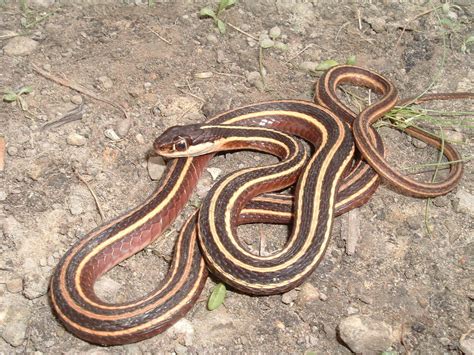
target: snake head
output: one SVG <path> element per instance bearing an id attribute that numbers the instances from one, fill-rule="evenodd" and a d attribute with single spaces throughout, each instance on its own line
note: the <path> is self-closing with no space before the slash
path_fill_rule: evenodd
<path id="1" fill-rule="evenodd" d="M 169 158 L 186 157 L 203 155 L 215 151 L 215 138 L 210 135 L 209 134 L 208 130 L 203 129 L 201 125 L 197 124 L 191 124 L 193 125 L 181 126 L 174 126 L 164 131 L 162 135 L 157 138 L 154 142 L 154 149 L 157 154 Z"/>

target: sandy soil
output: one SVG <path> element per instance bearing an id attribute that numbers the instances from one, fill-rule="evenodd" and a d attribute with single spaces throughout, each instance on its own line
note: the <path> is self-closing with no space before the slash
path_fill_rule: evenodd
<path id="1" fill-rule="evenodd" d="M 355 54 L 356 64 L 378 71 L 393 81 L 405 98 L 424 91 L 436 77 L 432 92 L 473 90 L 472 54 L 461 47 L 472 29 L 472 9 L 467 2 L 450 8 L 392 2 L 355 3 L 243 1 L 222 14 L 222 19 L 256 38 L 277 25 L 281 31 L 279 39 L 288 49 L 268 48 L 262 53 L 266 73 L 264 89 L 252 79 L 259 68 L 258 43 L 247 35 L 230 28 L 221 36 L 210 19 L 199 19 L 198 12 L 206 2 L 158 1 L 155 6 L 92 2 L 56 3 L 23 11 L 15 3 L 0 2 L 0 89 L 32 87 L 34 92 L 21 96 L 27 105 L 24 112 L 18 103 L 0 102 L 0 136 L 5 140 L 5 165 L 0 174 L 0 353 L 165 353 L 240 352 L 347 353 L 355 349 L 391 350 L 401 353 L 473 353 L 470 314 L 472 296 L 473 170 L 468 162 L 461 184 L 452 192 L 431 202 L 428 217 L 433 233 L 428 235 L 424 223 L 426 201 L 403 196 L 383 185 L 366 205 L 358 209 L 356 220 L 361 235 L 351 255 L 345 240 L 347 215 L 336 219 L 331 243 L 323 262 L 302 287 L 285 295 L 256 298 L 228 291 L 224 306 L 210 313 L 205 304 L 215 282 L 208 280 L 201 299 L 189 314 L 172 329 L 140 343 L 106 349 L 83 342 L 66 331 L 52 315 L 47 296 L 47 281 L 61 256 L 77 239 L 102 222 L 88 187 L 76 176 L 80 173 L 96 194 L 107 220 L 141 202 L 158 184 L 150 179 L 148 159 L 154 138 L 171 125 L 199 122 L 226 109 L 262 100 L 286 98 L 312 99 L 312 86 L 319 74 L 304 69 L 329 58 L 342 63 Z M 109 272 L 97 286 L 97 292 L 109 301 L 125 301 L 151 291 L 167 270 L 177 231 L 194 206 L 189 206 L 174 224 L 171 233 Z M 391 160 L 401 168 L 435 160 L 438 154 L 394 130 L 381 129 Z M 131 119 L 111 105 L 89 98 L 44 77 L 33 70 L 33 64 L 47 72 L 70 80 L 124 107 Z M 270 159 L 251 153 L 215 157 L 210 166 L 226 172 Z M 457 146 L 463 157 L 473 155 L 472 129 L 453 127 L 448 133 L 465 143 Z M 267 226 L 242 227 L 243 239 L 251 250 L 257 250 Z M 79 106 L 83 99 L 83 119 L 44 130 L 40 128 Z M 341 340 L 341 327 L 347 325 L 354 334 L 365 327 L 374 328 L 375 337 Z M 437 109 L 473 110 L 472 103 L 433 103 Z M 269 236 L 266 241 L 268 251 L 277 249 L 285 241 Z M 197 191 L 202 194 L 212 185 L 211 175 L 206 173 Z M 12 32 L 32 41 L 12 42 Z M 273 228 L 275 237 L 285 231 L 284 227 Z"/>

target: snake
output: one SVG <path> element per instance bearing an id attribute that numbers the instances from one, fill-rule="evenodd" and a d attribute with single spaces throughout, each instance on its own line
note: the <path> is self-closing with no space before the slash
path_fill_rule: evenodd
<path id="1" fill-rule="evenodd" d="M 236 199 L 231 201 L 231 232 L 239 224 L 263 221 L 279 223 L 293 222 L 293 233 L 284 249 L 263 262 L 262 266 L 276 273 L 286 269 L 285 275 L 267 283 L 259 279 L 255 289 L 249 279 L 258 274 L 265 278 L 258 270 L 259 265 L 252 265 L 248 276 L 234 282 L 232 274 L 222 277 L 238 288 L 260 294 L 271 294 L 281 292 L 303 282 L 321 260 L 328 243 L 333 217 L 365 203 L 375 191 L 380 181 L 379 170 L 385 171 L 383 145 L 376 131 L 364 123 L 358 122 L 361 118 L 372 123 L 395 105 L 398 99 L 397 91 L 388 80 L 372 71 L 352 66 L 341 66 L 327 72 L 318 82 L 315 92 L 317 104 L 301 100 L 282 100 L 258 103 L 234 109 L 216 116 L 204 124 L 205 130 L 220 129 L 227 124 L 248 138 L 259 129 L 277 130 L 304 138 L 312 145 L 314 152 L 299 176 L 296 197 L 272 193 L 257 195 L 261 185 L 253 185 Z M 209 195 L 204 202 L 208 208 L 206 213 L 193 213 L 185 223 L 177 239 L 172 263 L 166 276 L 157 288 L 145 296 L 123 303 L 106 303 L 94 293 L 94 285 L 101 276 L 125 259 L 138 252 L 157 239 L 175 219 L 189 199 L 198 180 L 214 153 L 206 150 L 214 141 L 192 145 L 188 136 L 183 137 L 184 128 L 172 136 L 168 130 L 155 142 L 154 147 L 162 153 L 165 145 L 179 151 L 203 149 L 204 155 L 183 157 L 170 159 L 165 172 L 155 191 L 139 205 L 92 231 L 72 246 L 60 260 L 51 278 L 49 290 L 49 297 L 53 312 L 65 327 L 76 336 L 89 342 L 104 345 L 126 344 L 146 339 L 165 330 L 186 314 L 197 301 L 207 277 L 207 267 L 215 273 L 227 259 L 222 259 L 220 253 L 243 253 L 235 236 L 226 247 L 219 245 L 203 257 L 197 241 L 202 238 L 198 230 L 205 229 L 216 216 L 215 203 L 219 203 L 215 194 Z M 336 95 L 336 87 L 343 83 L 349 83 L 370 88 L 381 95 L 380 100 L 366 108 L 361 116 L 353 114 Z M 443 144 L 443 153 L 451 163 L 449 174 L 440 188 L 421 194 L 433 196 L 448 193 L 456 184 L 463 173 L 459 155 L 451 145 Z M 436 147 L 442 147 L 439 140 L 424 133 L 412 132 L 419 138 Z M 361 154 L 353 161 L 353 139 L 359 152 L 371 155 L 373 150 L 378 154 L 369 165 L 367 156 Z M 419 191 L 415 181 L 405 181 L 408 192 L 414 195 Z M 262 191 L 273 191 L 272 182 L 263 174 L 258 178 L 266 184 Z M 349 133 L 356 126 L 363 130 L 364 141 Z M 230 191 L 227 183 L 223 188 L 213 187 L 213 191 Z M 249 178 L 252 172 L 270 167 L 260 167 L 242 175 Z M 306 210 L 310 211 L 314 220 L 303 218 Z M 387 179 L 396 189 L 398 180 Z M 234 263 L 223 272 L 232 271 Z M 210 266 L 204 262 L 204 258 L 211 261 Z"/>

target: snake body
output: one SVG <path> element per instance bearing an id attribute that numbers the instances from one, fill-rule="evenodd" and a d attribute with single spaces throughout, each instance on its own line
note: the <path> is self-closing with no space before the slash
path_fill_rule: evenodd
<path id="1" fill-rule="evenodd" d="M 107 303 L 98 298 L 93 289 L 98 278 L 120 262 L 144 248 L 158 238 L 172 222 L 187 202 L 200 176 L 214 153 L 170 160 L 157 189 L 142 204 L 89 233 L 70 248 L 60 261 L 51 279 L 49 292 L 52 308 L 58 319 L 75 335 L 90 342 L 104 345 L 121 344 L 139 341 L 163 331 L 183 316 L 197 300 L 207 276 L 206 266 L 234 287 L 253 294 L 271 294 L 284 291 L 302 282 L 314 269 L 322 257 L 329 239 L 333 217 L 365 203 L 375 191 L 382 175 L 394 187 L 416 196 L 431 196 L 444 194 L 453 188 L 461 176 L 463 164 L 453 163 L 446 180 L 435 187 L 420 187 L 416 181 L 404 179 L 386 164 L 381 139 L 370 125 L 394 106 L 398 99 L 396 91 L 388 80 L 368 70 L 350 66 L 340 66 L 328 71 L 318 83 L 315 92 L 318 105 L 307 101 L 287 100 L 260 103 L 235 109 L 216 116 L 204 124 L 204 129 L 222 129 L 223 124 L 234 130 L 233 139 L 251 136 L 262 130 L 273 135 L 259 150 L 268 150 L 282 159 L 276 166 L 255 168 L 234 174 L 216 185 L 204 202 L 200 215 L 193 214 L 186 222 L 178 238 L 171 267 L 161 285 L 149 294 L 135 300 L 120 304 Z M 257 222 L 289 223 L 291 219 L 294 225 L 292 234 L 284 248 L 271 257 L 261 258 L 247 252 L 239 243 L 235 231 L 239 224 Z M 336 96 L 336 87 L 343 82 L 368 87 L 381 95 L 381 99 L 358 115 L 353 114 Z M 300 147 L 284 148 L 280 139 L 287 134 L 303 137 L 314 149 L 306 166 L 292 167 L 300 164 L 290 158 Z M 258 193 L 279 189 L 292 183 L 302 168 L 294 197 L 273 193 L 262 195 Z M 439 140 L 415 130 L 409 133 L 439 148 Z M 444 144 L 444 153 L 449 161 L 459 161 L 459 154 L 448 144 Z M 359 153 L 353 162 L 352 126 Z M 197 243 L 198 237 L 202 243 L 206 265 Z M 291 171 L 291 178 L 283 177 L 284 169 Z M 273 129 L 281 131 L 279 140 L 275 138 Z M 159 139 L 154 145 L 158 150 L 162 144 Z M 172 142 L 180 150 L 182 142 Z M 282 179 L 272 180 L 270 176 Z"/>

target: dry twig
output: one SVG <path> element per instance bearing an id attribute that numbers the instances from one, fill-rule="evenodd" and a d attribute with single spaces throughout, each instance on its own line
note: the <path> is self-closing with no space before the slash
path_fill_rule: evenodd
<path id="1" fill-rule="evenodd" d="M 73 171 L 79 180 L 84 183 L 90 192 L 95 202 L 97 208 L 103 222 L 105 220 L 105 216 L 102 209 L 97 196 L 88 182 L 75 168 Z"/>
<path id="2" fill-rule="evenodd" d="M 35 65 L 36 64 L 31 64 L 34 71 L 46 78 L 56 83 L 74 90 L 85 95 L 90 97 L 96 100 L 110 105 L 121 111 L 127 119 L 129 118 L 128 114 L 123 107 L 116 103 L 108 99 L 100 97 L 99 95 L 88 89 L 74 82 L 57 76 L 49 73 Z"/>

